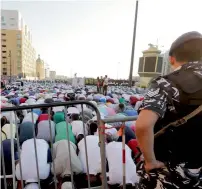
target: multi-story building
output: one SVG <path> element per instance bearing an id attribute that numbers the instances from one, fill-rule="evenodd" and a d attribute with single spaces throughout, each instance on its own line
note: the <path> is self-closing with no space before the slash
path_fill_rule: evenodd
<path id="1" fill-rule="evenodd" d="M 162 71 L 162 75 L 166 75 L 170 73 L 171 72 L 172 72 L 171 66 L 169 62 L 169 51 L 165 51 L 162 55 L 163 57 L 163 64 Z"/>
<path id="2" fill-rule="evenodd" d="M 20 13 L 16 10 L 1 10 L 1 45 L 2 49 L 1 58 L 1 75 L 6 76 L 12 76 L 30 78 L 35 78 L 36 76 L 36 62 L 35 64 L 36 57 L 36 53 L 34 48 L 33 47 L 32 42 L 32 38 L 31 33 L 24 21 Z"/>
<path id="3" fill-rule="evenodd" d="M 45 78 L 48 79 L 50 78 L 50 69 L 48 64 L 46 62 L 44 66 L 45 66 Z"/>
<path id="4" fill-rule="evenodd" d="M 38 59 L 36 61 L 36 74 L 38 79 L 41 80 L 45 79 L 45 67 L 44 62 L 40 57 L 40 55 L 38 55 Z"/>
<path id="5" fill-rule="evenodd" d="M 55 80 L 56 78 L 56 71 L 50 71 L 50 78 L 51 80 Z"/>

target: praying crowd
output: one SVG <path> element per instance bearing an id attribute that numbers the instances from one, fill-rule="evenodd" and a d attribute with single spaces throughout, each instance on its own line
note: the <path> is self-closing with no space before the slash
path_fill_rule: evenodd
<path id="1" fill-rule="evenodd" d="M 63 189 L 78 188 L 88 188 L 88 179 L 89 177 L 91 187 L 101 186 L 102 182 L 101 167 L 101 160 L 99 134 L 99 125 L 97 121 L 97 116 L 95 111 L 90 105 L 80 105 L 62 106 L 57 106 L 49 108 L 44 107 L 24 110 L 19 110 L 15 112 L 1 112 L 1 119 L 2 161 L 1 175 L 11 175 L 13 171 L 11 142 L 14 141 L 15 174 L 18 185 L 21 185 L 21 180 L 23 180 L 24 188 L 54 188 L 54 176 L 56 176 L 56 183 L 58 187 Z M 100 111 L 101 119 L 108 118 L 116 118 L 128 116 L 136 116 L 144 98 L 143 91 L 135 89 L 128 92 L 128 89 L 117 87 L 108 87 L 107 95 L 100 94 L 92 87 L 74 88 L 65 84 L 41 84 L 25 82 L 23 86 L 8 86 L 1 90 L 1 108 L 16 106 L 24 106 L 72 101 L 86 100 L 92 103 Z M 115 123 L 105 124 L 106 152 L 106 160 L 107 180 L 109 188 L 121 188 L 123 184 L 122 159 L 122 137 L 123 131 L 122 122 L 113 122 Z M 135 121 L 129 121 L 125 123 L 125 144 L 126 188 L 135 188 L 139 180 L 136 170 L 136 161 L 135 156 L 139 153 L 135 133 Z M 2 184 L 4 183 L 2 178 Z"/>

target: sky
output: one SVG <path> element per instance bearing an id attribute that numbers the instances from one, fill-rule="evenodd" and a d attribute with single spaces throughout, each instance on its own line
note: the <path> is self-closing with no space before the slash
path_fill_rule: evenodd
<path id="1" fill-rule="evenodd" d="M 3 0 L 1 3 L 1 9 L 19 10 L 32 33 L 33 45 L 37 52 L 45 62 L 49 64 L 51 70 L 55 70 L 58 75 L 72 76 L 77 72 L 77 76 L 86 77 L 94 77 L 107 75 L 111 78 L 128 78 L 130 65 L 132 42 L 136 3 L 136 0 L 83 0 L 49 1 L 32 1 L 28 0 L 14 1 Z M 137 26 L 133 75 L 137 75 L 139 57 L 142 56 L 142 51 L 148 49 L 148 43 L 157 44 L 162 51 L 168 50 L 172 42 L 180 35 L 189 31 L 198 31 L 202 33 L 202 25 L 201 23 L 202 13 L 201 9 L 202 5 L 202 0 L 139 0 L 139 4 Z"/>

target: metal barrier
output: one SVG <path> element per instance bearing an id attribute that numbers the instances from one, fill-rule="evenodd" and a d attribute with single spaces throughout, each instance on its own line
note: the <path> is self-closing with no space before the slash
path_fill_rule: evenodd
<path id="1" fill-rule="evenodd" d="M 125 156 L 126 156 L 125 151 L 125 143 L 126 145 L 125 138 L 125 122 L 129 121 L 133 121 L 137 119 L 137 116 L 131 116 L 129 117 L 113 118 L 109 118 L 101 120 L 100 127 L 100 131 L 102 132 L 101 135 L 106 132 L 105 131 L 106 127 L 104 126 L 106 123 L 110 123 L 108 124 L 115 122 L 122 122 L 122 134 L 123 132 L 122 137 L 122 162 L 123 168 L 122 166 L 123 176 L 123 189 L 126 189 L 126 177 Z M 108 182 L 104 180 L 102 181 L 105 183 L 106 183 Z M 105 187 L 107 188 L 107 183 L 106 185 Z M 105 137 L 105 133 L 103 136 Z M 104 139 L 105 141 L 105 138 Z M 106 179 L 106 176 L 105 177 Z"/>
<path id="2" fill-rule="evenodd" d="M 15 123 L 16 127 L 17 150 L 19 157 L 19 163 L 21 182 L 21 186 L 17 188 L 20 188 L 24 188 L 24 184 L 23 180 L 22 171 L 21 153 L 20 146 L 18 130 L 20 125 L 17 122 L 17 111 L 22 110 L 30 110 L 31 114 L 32 123 L 34 123 L 34 116 L 33 109 L 46 108 L 48 109 L 48 116 L 50 136 L 51 140 L 50 145 L 54 174 L 54 188 L 57 189 L 58 187 L 58 181 L 55 172 L 55 166 L 53 154 L 53 140 L 51 124 L 51 108 L 60 106 L 64 107 L 64 112 L 66 123 L 66 131 L 68 142 L 69 156 L 71 172 L 71 182 L 73 183 L 74 178 L 73 177 L 70 143 L 68 125 L 67 108 L 76 105 L 81 105 L 81 114 L 84 115 L 84 110 L 83 106 L 84 104 L 93 108 L 94 111 L 96 112 L 99 132 L 99 141 L 100 147 L 101 163 L 102 185 L 102 189 L 107 189 L 108 187 L 107 183 L 106 170 L 105 140 L 105 126 L 104 128 L 105 123 L 122 122 L 123 124 L 122 146 L 123 150 L 123 188 L 125 189 L 125 184 L 126 186 L 125 179 L 125 160 L 124 162 L 125 156 L 125 130 L 124 123 L 127 121 L 132 121 L 137 119 L 137 117 L 111 118 L 106 119 L 102 120 L 100 118 L 100 113 L 98 109 L 91 103 L 87 101 L 73 101 L 69 102 L 57 102 L 49 104 L 42 104 L 36 105 L 22 106 L 2 108 L 0 112 L 10 112 L 11 118 L 10 123 Z M 12 175 L 6 175 L 5 166 L 4 154 L 3 145 L 1 147 L 2 167 L 3 173 L 3 177 L 1 174 L 1 178 L 4 182 L 4 188 L 7 189 L 7 180 L 8 178 L 12 179 L 12 188 L 17 189 L 16 178 L 14 146 L 13 129 L 12 124 L 10 124 L 11 140 L 11 144 L 12 166 Z M 39 172 L 38 155 L 37 150 L 36 137 L 35 128 L 33 127 L 34 150 L 35 152 L 36 167 L 38 184 L 39 188 L 41 188 L 40 181 Z M 91 188 L 89 171 L 88 152 L 85 155 L 87 170 L 88 188 Z M 85 152 L 87 152 L 86 134 L 84 122 L 84 116 L 82 116 L 83 126 L 84 140 L 85 148 Z M 1 144 L 2 144 L 2 133 L 1 135 Z M 14 121 L 13 118 L 12 111 L 14 114 Z M 74 189 L 74 186 L 71 187 Z"/>

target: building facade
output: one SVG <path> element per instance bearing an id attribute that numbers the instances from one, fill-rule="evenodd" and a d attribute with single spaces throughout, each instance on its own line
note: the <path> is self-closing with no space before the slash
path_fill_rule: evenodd
<path id="1" fill-rule="evenodd" d="M 35 64 L 36 57 L 36 53 L 34 48 L 33 47 L 32 42 L 32 38 L 31 33 L 24 21 L 21 15 L 18 11 L 14 10 L 1 10 L 1 45 L 2 49 L 1 58 L 1 75 L 5 76 L 9 76 L 22 77 L 31 79 L 36 77 L 36 62 Z"/>
<path id="2" fill-rule="evenodd" d="M 50 78 L 50 68 L 48 64 L 46 62 L 45 64 L 45 69 L 44 67 L 45 71 L 45 78 L 48 79 Z"/>
<path id="3" fill-rule="evenodd" d="M 56 71 L 50 71 L 50 78 L 51 80 L 55 80 L 56 78 Z"/>
<path id="4" fill-rule="evenodd" d="M 40 57 L 40 55 L 38 55 L 38 59 L 36 61 L 36 72 L 37 78 L 38 80 L 42 80 L 45 79 L 45 67 L 44 62 Z"/>
<path id="5" fill-rule="evenodd" d="M 169 51 L 167 51 L 162 54 L 163 58 L 163 64 L 162 71 L 162 75 L 166 75 L 172 72 L 172 70 L 169 60 Z"/>
<path id="6" fill-rule="evenodd" d="M 139 64 L 138 73 L 140 77 L 140 85 L 146 87 L 147 87 L 152 78 L 157 77 L 161 75 L 162 75 L 163 59 L 162 54 L 161 56 L 161 51 L 155 46 L 151 44 L 149 44 L 149 49 L 143 51 L 143 55 L 139 60 Z"/>

